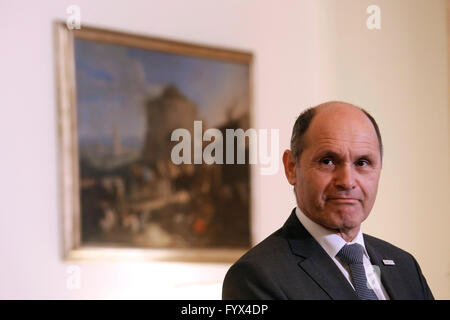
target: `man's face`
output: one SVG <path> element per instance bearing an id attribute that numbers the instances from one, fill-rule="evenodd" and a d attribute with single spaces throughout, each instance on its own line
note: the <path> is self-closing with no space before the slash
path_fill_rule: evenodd
<path id="1" fill-rule="evenodd" d="M 381 159 L 378 141 L 374 127 L 365 114 L 355 107 L 344 104 L 335 104 L 318 109 L 304 137 L 305 147 L 296 165 L 289 150 L 284 156 L 285 171 L 289 181 L 295 188 L 298 205 L 304 214 L 317 223 L 327 228 L 342 232 L 359 231 L 360 224 L 367 218 L 374 204 L 377 191 L 381 168 Z"/>

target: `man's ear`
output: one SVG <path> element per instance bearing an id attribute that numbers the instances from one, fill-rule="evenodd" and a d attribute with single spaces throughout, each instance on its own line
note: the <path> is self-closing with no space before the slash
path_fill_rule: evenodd
<path id="1" fill-rule="evenodd" d="M 290 150 L 285 150 L 283 156 L 283 161 L 285 173 L 287 179 L 290 184 L 295 186 L 296 182 L 296 162 L 292 153 Z"/>

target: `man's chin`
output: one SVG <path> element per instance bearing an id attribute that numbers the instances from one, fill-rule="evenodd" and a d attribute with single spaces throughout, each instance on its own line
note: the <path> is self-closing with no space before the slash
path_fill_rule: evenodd
<path id="1" fill-rule="evenodd" d="M 346 212 L 338 212 L 330 215 L 330 217 L 332 217 L 331 221 L 330 221 L 334 228 L 334 229 L 343 230 L 349 230 L 357 228 L 359 228 L 364 218 L 363 214 L 361 212 L 355 211 L 350 212 L 344 211 Z"/>

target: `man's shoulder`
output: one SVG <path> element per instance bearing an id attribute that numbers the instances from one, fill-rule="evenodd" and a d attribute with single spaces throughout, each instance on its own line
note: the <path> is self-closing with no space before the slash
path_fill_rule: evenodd
<path id="1" fill-rule="evenodd" d="M 280 228 L 250 249 L 236 262 L 239 263 L 258 263 L 264 260 L 267 264 L 267 261 L 276 260 L 280 255 L 284 255 L 290 251 L 289 246 L 286 237 L 285 237 L 283 228 Z"/>
<path id="2" fill-rule="evenodd" d="M 292 265 L 296 266 L 296 263 L 292 264 L 293 260 L 295 257 L 292 253 L 287 237 L 285 228 L 281 227 L 249 250 L 234 263 L 230 268 L 229 273 L 241 273 L 239 272 L 253 273 L 261 275 L 270 275 L 275 278 L 277 274 L 283 273 L 292 268 Z"/>
<path id="3" fill-rule="evenodd" d="M 249 250 L 232 265 L 226 274 L 223 285 L 223 298 L 228 299 L 286 299 L 282 286 L 286 283 L 286 277 L 293 273 L 293 269 L 298 265 L 295 263 L 291 263 L 294 256 L 291 252 L 290 247 L 283 228 L 280 228 Z"/>

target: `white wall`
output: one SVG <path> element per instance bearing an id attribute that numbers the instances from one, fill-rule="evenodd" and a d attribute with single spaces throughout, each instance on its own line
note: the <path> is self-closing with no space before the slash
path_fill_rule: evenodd
<path id="1" fill-rule="evenodd" d="M 0 0 L 0 37 L 1 41 L 0 78 L 1 97 L 0 114 L 0 298 L 162 298 L 220 298 L 221 282 L 229 265 L 219 264 L 134 263 L 88 262 L 80 263 L 82 279 L 81 288 L 73 291 L 66 289 L 66 263 L 60 260 L 60 240 L 57 163 L 56 110 L 52 21 L 66 19 L 66 8 L 71 4 L 80 5 L 83 24 L 136 33 L 252 51 L 255 55 L 254 82 L 254 123 L 257 128 L 280 128 L 280 152 L 287 147 L 293 122 L 301 109 L 328 100 L 345 100 L 364 107 L 374 114 L 381 127 L 386 151 L 378 198 L 373 212 L 363 226 L 364 231 L 396 244 L 415 255 L 436 297 L 450 299 L 450 253 L 446 227 L 450 225 L 449 125 L 447 41 L 444 0 L 339 0 L 290 0 L 276 1 L 263 0 L 117 1 L 8 1 Z M 260 176 L 254 169 L 253 180 L 254 202 L 254 233 L 256 243 L 282 225 L 294 204 L 294 198 L 281 170 L 274 176 Z M 371 31 L 366 28 L 366 7 L 374 3 L 381 7 L 382 30 Z"/>

